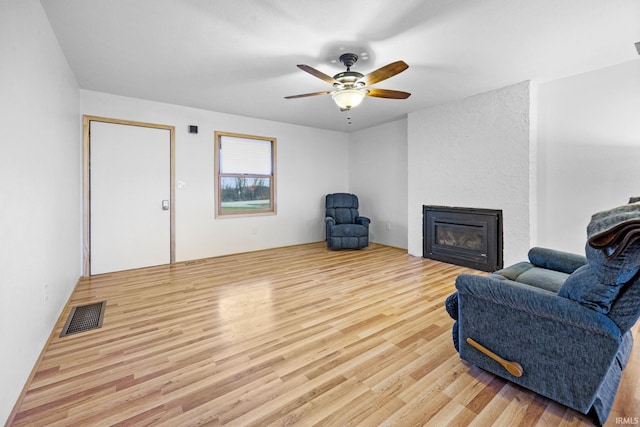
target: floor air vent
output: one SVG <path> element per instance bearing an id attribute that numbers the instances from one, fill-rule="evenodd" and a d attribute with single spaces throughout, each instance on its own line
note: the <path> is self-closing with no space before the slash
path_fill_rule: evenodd
<path id="1" fill-rule="evenodd" d="M 61 337 L 93 329 L 100 328 L 102 325 L 104 313 L 104 309 L 106 305 L 106 301 L 81 306 L 73 307 L 60 336 Z"/>

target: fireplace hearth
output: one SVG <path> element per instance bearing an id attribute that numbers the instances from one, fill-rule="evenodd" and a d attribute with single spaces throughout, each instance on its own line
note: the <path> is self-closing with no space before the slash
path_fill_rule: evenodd
<path id="1" fill-rule="evenodd" d="M 423 257 L 462 266 L 490 272 L 494 271 L 503 267 L 502 210 L 457 207 L 435 206 L 423 205 Z"/>

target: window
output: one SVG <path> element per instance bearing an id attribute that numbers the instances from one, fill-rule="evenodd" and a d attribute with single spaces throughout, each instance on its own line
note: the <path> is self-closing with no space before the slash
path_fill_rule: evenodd
<path id="1" fill-rule="evenodd" d="M 219 132 L 215 132 L 215 169 L 216 191 L 216 217 L 225 216 L 276 214 L 275 191 L 276 139 L 265 137 Z"/>

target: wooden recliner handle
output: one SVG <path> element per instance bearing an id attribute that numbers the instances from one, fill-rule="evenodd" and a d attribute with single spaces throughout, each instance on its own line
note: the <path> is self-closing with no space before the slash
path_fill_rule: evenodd
<path id="1" fill-rule="evenodd" d="M 509 361 L 502 358 L 488 349 L 472 339 L 467 337 L 466 342 L 500 364 L 512 375 L 516 377 L 521 377 L 523 374 L 523 370 L 522 366 L 518 363 L 513 361 Z"/>

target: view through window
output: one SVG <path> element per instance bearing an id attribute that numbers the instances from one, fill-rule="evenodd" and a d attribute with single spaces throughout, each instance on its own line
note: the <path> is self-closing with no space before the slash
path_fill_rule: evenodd
<path id="1" fill-rule="evenodd" d="M 216 216 L 268 214 L 276 212 L 275 191 L 276 138 L 237 134 L 224 132 L 215 132 L 215 165 L 216 187 Z"/>

